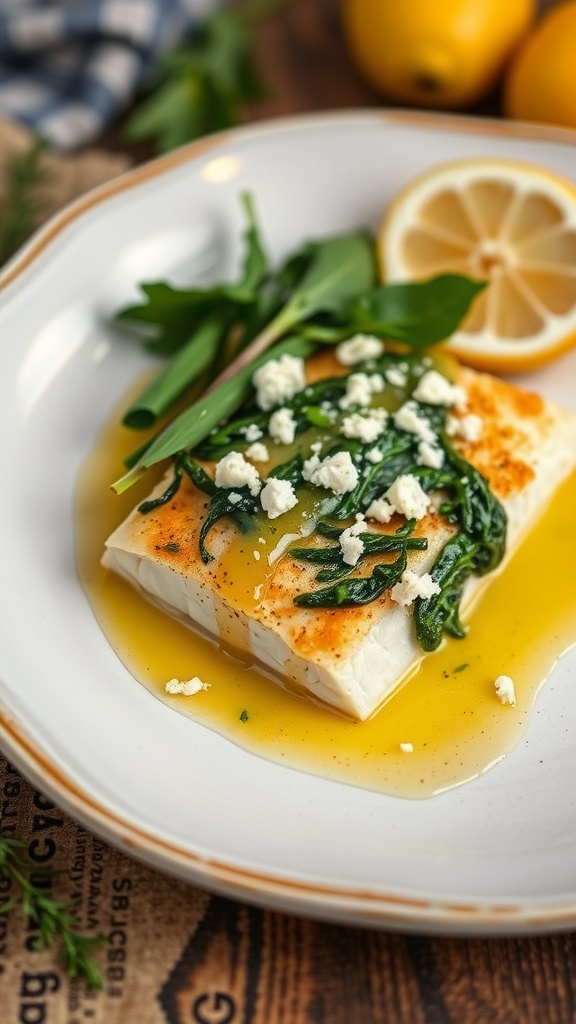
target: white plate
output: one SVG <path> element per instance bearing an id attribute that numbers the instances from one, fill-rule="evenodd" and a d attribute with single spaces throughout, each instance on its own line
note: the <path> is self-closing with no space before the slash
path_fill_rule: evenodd
<path id="1" fill-rule="evenodd" d="M 427 164 L 464 155 L 495 155 L 535 161 L 570 176 L 575 168 L 576 146 L 572 134 L 458 119 L 363 112 L 283 121 L 214 138 L 139 169 L 72 206 L 42 231 L 5 272 L 0 317 L 0 534 L 3 540 L 0 622 L 0 742 L 7 755 L 64 808 L 129 853 L 208 888 L 273 907 L 344 921 L 443 932 L 527 931 L 576 925 L 576 748 L 567 725 L 576 715 L 575 657 L 565 658 L 544 690 L 525 738 L 498 767 L 472 783 L 425 802 L 391 798 L 287 769 L 250 754 L 164 705 L 126 672 L 96 624 L 74 570 L 72 500 L 76 475 L 107 415 L 143 363 L 131 347 L 114 344 L 107 318 L 136 294 L 136 281 L 165 276 L 181 283 L 218 262 L 218 274 L 232 274 L 239 250 L 239 191 L 254 191 L 272 257 L 279 257 L 306 237 L 374 223 L 399 186 Z M 570 356 L 538 375 L 537 384 L 547 395 L 575 408 L 576 357 Z"/>

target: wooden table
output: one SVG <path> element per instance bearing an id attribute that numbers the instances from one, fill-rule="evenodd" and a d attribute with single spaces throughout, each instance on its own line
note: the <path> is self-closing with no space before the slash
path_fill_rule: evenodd
<path id="1" fill-rule="evenodd" d="M 517 939 L 457 939 L 420 937 L 331 925 L 263 911 L 220 898 L 199 896 L 199 921 L 160 997 L 162 1018 L 172 1024 L 189 1021 L 204 1024 L 409 1024 L 565 1024 L 576 1021 L 576 933 Z M 304 111 L 376 106 L 382 102 L 357 76 L 345 51 L 339 29 L 339 0 L 299 0 L 257 29 L 257 50 L 262 74 L 270 86 L 271 98 L 246 112 L 254 120 Z M 155 1014 L 124 1008 L 115 1019 L 131 1024 L 146 1024 L 159 1019 Z M 482 104 L 475 114 L 499 114 L 497 93 Z M 169 883 L 175 900 L 185 890 L 181 883 Z M 150 957 L 162 956 L 162 947 L 149 949 Z M 76 1020 L 72 1014 L 45 1020 Z M 4 1022 L 0 998 L 0 1021 Z"/>

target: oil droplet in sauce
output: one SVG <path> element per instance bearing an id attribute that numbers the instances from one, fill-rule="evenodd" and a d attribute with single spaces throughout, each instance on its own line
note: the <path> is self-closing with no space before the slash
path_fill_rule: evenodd
<path id="1" fill-rule="evenodd" d="M 99 564 L 106 537 L 151 489 L 152 473 L 120 498 L 109 489 L 124 456 L 134 448 L 134 434 L 119 426 L 116 418 L 104 432 L 81 473 L 76 504 L 77 560 L 80 577 L 101 628 L 129 671 L 166 703 L 259 756 L 336 780 L 403 797 L 428 797 L 476 777 L 505 755 L 522 736 L 539 688 L 557 660 L 576 640 L 576 575 L 567 568 L 576 566 L 576 532 L 572 523 L 576 502 L 576 473 L 571 475 L 502 572 L 494 577 L 469 617 L 469 632 L 463 640 L 450 640 L 428 656 L 371 720 L 359 724 L 293 693 L 264 676 L 257 668 L 234 657 L 149 603 L 126 582 Z M 194 675 L 211 684 L 209 689 L 190 697 L 166 695 L 165 682 L 172 678 L 186 680 Z M 511 676 L 515 683 L 516 706 L 502 705 L 495 694 L 494 681 L 501 673 Z"/>

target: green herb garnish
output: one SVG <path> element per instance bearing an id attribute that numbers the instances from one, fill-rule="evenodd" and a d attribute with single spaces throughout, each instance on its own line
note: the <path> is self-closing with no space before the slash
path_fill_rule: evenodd
<path id="1" fill-rule="evenodd" d="M 79 923 L 72 911 L 70 902 L 57 900 L 36 885 L 32 879 L 34 875 L 51 873 L 31 866 L 21 855 L 23 844 L 0 832 L 0 876 L 16 886 L 19 891 L 23 911 L 38 927 L 39 935 L 35 943 L 37 949 L 47 948 L 59 940 L 61 961 L 69 977 L 83 979 L 91 989 L 102 988 L 102 980 L 98 966 L 93 958 L 93 951 L 104 942 L 104 938 L 84 935 L 79 930 Z M 14 896 L 0 905 L 0 914 L 6 914 L 17 902 L 18 897 Z"/>
<path id="2" fill-rule="evenodd" d="M 269 358 L 287 352 L 307 357 L 321 344 L 334 344 L 355 333 L 367 330 L 383 338 L 394 338 L 406 345 L 416 345 L 424 330 L 427 345 L 441 341 L 454 331 L 476 295 L 486 284 L 456 275 L 441 275 L 429 281 L 376 287 L 376 268 L 373 241 L 366 232 L 353 232 L 306 244 L 275 272 L 268 267 L 250 198 L 244 198 L 247 223 L 243 271 L 239 281 L 201 289 L 179 290 L 161 282 L 141 286 L 147 301 L 122 311 L 121 319 L 156 324 L 159 333 L 152 343 L 157 350 L 175 354 L 174 361 L 125 413 L 125 424 L 135 427 L 148 426 L 162 413 L 168 411 L 178 395 L 212 364 L 215 376 L 207 391 L 126 463 L 130 471 L 112 486 L 120 494 L 156 463 L 200 445 L 220 422 L 234 414 L 251 393 L 251 378 L 256 368 Z M 230 338 L 236 338 L 236 348 L 222 373 L 215 364 Z M 312 419 L 319 414 L 310 402 Z"/>
<path id="3" fill-rule="evenodd" d="M 7 261 L 32 233 L 36 227 L 42 212 L 43 205 L 37 191 L 38 187 L 45 179 L 47 174 L 43 160 L 46 143 L 40 138 L 36 138 L 28 149 L 22 153 L 9 158 L 4 171 L 6 178 L 6 194 L 0 213 L 0 265 Z"/>
<path id="4" fill-rule="evenodd" d="M 160 63 L 157 72 L 147 86 L 148 96 L 131 116 L 124 128 L 124 135 L 129 141 L 152 140 L 157 152 L 166 152 L 193 139 L 239 124 L 245 103 L 263 100 L 267 94 L 253 62 L 251 30 L 255 23 L 287 4 L 290 0 L 254 0 L 230 10 L 213 12 L 207 15 L 191 40 L 171 50 Z"/>
<path id="5" fill-rule="evenodd" d="M 203 561 L 213 558 L 206 543 L 213 526 L 226 516 L 242 533 L 251 532 L 261 511 L 259 499 L 247 487 L 219 488 L 197 460 L 217 461 L 232 450 L 246 450 L 246 429 L 251 426 L 267 439 L 271 414 L 254 405 L 253 374 L 267 360 L 288 354 L 306 359 L 321 346 L 335 344 L 360 332 L 392 340 L 393 349 L 359 370 L 382 374 L 399 367 L 407 385 L 389 389 L 392 403 L 409 399 L 430 360 L 422 360 L 421 350 L 448 337 L 457 327 L 484 283 L 448 273 L 423 282 L 377 286 L 373 240 L 359 231 L 306 243 L 278 269 L 270 268 L 249 196 L 244 198 L 246 225 L 243 262 L 238 281 L 188 290 L 176 289 L 162 282 L 142 285 L 145 301 L 122 312 L 122 319 L 157 325 L 157 336 L 146 344 L 172 357 L 172 362 L 127 412 L 124 422 L 133 427 L 148 425 L 169 409 L 184 388 L 197 385 L 203 373 L 211 385 L 168 425 L 127 459 L 128 472 L 112 486 L 120 494 L 154 464 L 172 456 L 175 474 L 162 495 L 140 505 L 143 514 L 173 499 L 185 475 L 211 499 L 198 539 Z M 313 525 L 314 543 L 292 549 L 292 558 L 317 565 L 317 588 L 294 599 L 302 607 L 340 607 L 369 603 L 400 581 L 407 567 L 409 550 L 427 548 L 427 538 L 414 536 L 414 521 L 389 534 L 367 530 L 361 532 L 362 552 L 354 566 L 345 562 L 342 545 L 325 543 L 339 539 L 348 522 L 381 497 L 400 475 L 414 475 L 424 491 L 445 494 L 439 513 L 458 530 L 444 546 L 429 573 L 441 592 L 415 603 L 414 616 L 419 642 L 425 650 L 435 650 L 444 634 L 463 636 L 458 610 L 467 578 L 490 571 L 503 556 L 507 517 L 479 473 L 456 454 L 443 430 L 447 410 L 442 406 L 414 402 L 417 414 L 427 421 L 444 456 L 441 470 L 421 466 L 418 436 L 396 427 L 391 417 L 378 440 L 379 459 L 370 458 L 373 445 L 343 436 L 339 431 L 348 377 L 339 375 L 307 387 L 282 405 L 291 411 L 299 450 L 267 475 L 289 481 L 295 490 L 307 486 L 303 476 L 305 449 L 299 441 L 310 430 L 322 436 L 322 459 L 345 450 L 358 472 L 358 481 L 353 490 L 340 496 L 327 492 L 321 520 Z"/>
<path id="6" fill-rule="evenodd" d="M 246 709 L 243 709 L 239 717 L 239 720 L 244 723 L 248 721 L 249 719 L 249 715 Z"/>

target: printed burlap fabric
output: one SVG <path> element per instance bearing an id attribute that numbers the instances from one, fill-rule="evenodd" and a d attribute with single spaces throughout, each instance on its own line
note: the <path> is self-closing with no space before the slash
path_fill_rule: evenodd
<path id="1" fill-rule="evenodd" d="M 40 881 L 59 899 L 76 899 L 78 917 L 86 934 L 102 935 L 105 941 L 95 955 L 101 969 L 103 989 L 91 992 L 83 983 L 69 980 L 59 962 L 56 949 L 39 952 L 33 948 L 38 933 L 34 923 L 23 915 L 19 904 L 0 919 L 0 1024 L 178 1024 L 182 1021 L 223 1020 L 202 1010 L 214 1006 L 214 989 L 207 965 L 204 990 L 201 971 L 183 1009 L 179 1003 L 187 997 L 184 956 L 188 944 L 205 918 L 210 899 L 206 894 L 133 862 L 84 829 L 53 805 L 44 795 L 34 790 L 4 758 L 0 758 L 1 828 L 23 842 L 25 855 L 37 866 L 54 868 L 58 873 Z M 0 876 L 0 900 L 12 896 L 12 887 Z"/>

